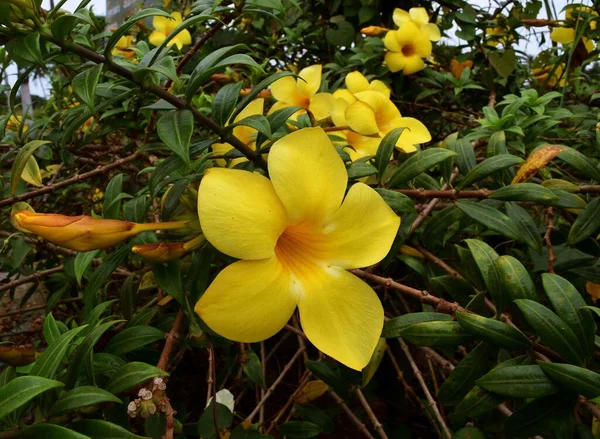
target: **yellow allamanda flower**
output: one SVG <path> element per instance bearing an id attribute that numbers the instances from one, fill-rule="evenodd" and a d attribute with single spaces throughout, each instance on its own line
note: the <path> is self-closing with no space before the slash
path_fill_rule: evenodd
<path id="1" fill-rule="evenodd" d="M 351 148 L 346 148 L 345 150 L 353 161 L 366 157 L 375 156 L 381 142 L 381 137 L 364 136 L 353 131 L 348 130 L 337 133 L 340 137 L 345 138 L 347 144 L 351 146 Z"/>
<path id="2" fill-rule="evenodd" d="M 202 229 L 208 241 L 220 251 L 240 260 L 222 270 L 195 306 L 195 310 L 207 325 L 217 333 L 231 340 L 250 343 L 267 339 L 282 329 L 298 306 L 302 327 L 307 337 L 319 350 L 353 369 L 360 370 L 368 363 L 378 342 L 383 324 L 383 310 L 378 297 L 367 284 L 346 270 L 371 265 L 378 262 L 389 252 L 401 220 L 373 189 L 362 183 L 353 184 L 344 199 L 348 176 L 344 165 L 327 135 L 321 128 L 305 128 L 292 133 L 274 143 L 270 151 L 268 166 L 270 180 L 259 174 L 241 170 L 214 168 L 208 170 L 200 184 L 198 200 L 198 211 Z"/>
<path id="3" fill-rule="evenodd" d="M 576 34 L 576 24 L 573 24 L 573 27 L 556 27 L 551 32 L 551 40 L 562 44 L 569 44 L 574 42 Z M 588 7 L 574 7 L 566 10 L 565 13 L 565 20 L 575 20 L 573 13 L 576 12 L 583 12 L 595 16 L 599 15 L 594 10 Z M 588 53 L 593 51 L 595 47 L 594 42 L 590 39 L 582 35 L 581 40 L 585 47 Z M 595 30 L 597 25 L 596 20 L 591 20 L 589 23 L 590 29 Z M 576 21 L 582 22 L 583 18 L 577 17 Z"/>
<path id="4" fill-rule="evenodd" d="M 23 121 L 22 117 L 17 115 L 11 115 L 8 119 L 6 123 L 6 130 L 9 131 L 18 132 Z M 28 126 L 24 124 L 23 128 L 23 132 L 25 132 L 28 128 Z"/>
<path id="5" fill-rule="evenodd" d="M 268 112 L 271 113 L 279 109 L 292 106 L 300 106 L 310 111 L 317 121 L 328 118 L 330 116 L 334 103 L 333 95 L 329 93 L 318 93 L 321 84 L 322 70 L 322 65 L 314 65 L 302 69 L 299 74 L 300 78 L 296 79 L 290 76 L 284 77 L 274 82 L 271 86 L 272 95 L 277 101 Z"/>
<path id="6" fill-rule="evenodd" d="M 51 214 L 37 213 L 27 210 L 23 210 L 14 214 L 13 223 L 18 230 L 35 234 L 57 245 L 78 251 L 86 251 L 107 248 L 144 231 L 179 229 L 185 227 L 187 221 L 179 221 L 160 223 L 141 224 L 125 221 L 93 218 L 85 215 L 75 216 L 67 216 L 59 214 Z"/>
<path id="7" fill-rule="evenodd" d="M 370 82 L 358 71 L 354 71 L 346 75 L 345 80 L 345 84 L 348 90 L 353 94 L 355 94 L 364 91 L 377 91 L 383 94 L 386 98 L 390 98 L 391 91 L 389 87 L 383 82 L 379 80 L 374 80 Z"/>
<path id="8" fill-rule="evenodd" d="M 113 56 L 122 56 L 127 59 L 130 59 L 136 56 L 135 52 L 132 48 L 134 45 L 134 37 L 130 35 L 124 35 L 119 39 L 113 48 L 111 52 Z"/>
<path id="9" fill-rule="evenodd" d="M 430 41 L 439 41 L 441 38 L 441 34 L 438 26 L 433 23 L 429 23 L 429 17 L 424 7 L 418 7 L 414 8 L 411 8 L 408 12 L 400 8 L 395 8 L 393 14 L 393 22 L 400 28 L 406 23 L 410 22 L 416 25 L 420 31 L 424 33 Z"/>
<path id="10" fill-rule="evenodd" d="M 536 82 L 540 85 L 545 85 L 549 88 L 554 88 L 557 84 L 561 87 L 566 86 L 566 74 L 564 74 L 565 64 L 563 63 L 555 67 L 554 69 L 554 65 L 550 65 L 532 69 L 532 75 Z M 548 79 L 551 73 L 553 75 Z M 554 70 L 554 73 L 551 72 Z"/>
<path id="11" fill-rule="evenodd" d="M 394 72 L 402 71 L 404 74 L 409 75 L 424 69 L 425 65 L 424 60 L 432 53 L 432 45 L 428 35 L 420 30 L 412 21 L 404 23 L 397 31 L 389 31 L 384 38 L 384 44 L 388 51 L 385 56 L 385 62 L 390 70 Z"/>
<path id="12" fill-rule="evenodd" d="M 255 151 L 255 145 L 257 130 L 251 127 L 239 125 L 232 129 L 232 134 Z M 235 119 L 233 122 L 237 122 L 245 118 L 255 115 L 262 115 L 264 110 L 264 99 L 260 98 L 254 100 L 243 109 Z M 213 152 L 224 154 L 233 149 L 233 146 L 228 143 L 216 143 L 212 145 Z M 232 167 L 242 162 L 247 161 L 245 157 L 231 159 L 230 166 Z M 219 166 L 226 166 L 226 159 L 217 159 L 216 161 Z"/>
<path id="13" fill-rule="evenodd" d="M 171 15 L 172 19 L 168 19 L 167 17 L 159 16 L 154 16 L 152 24 L 155 30 L 152 32 L 149 38 L 149 42 L 155 46 L 159 46 L 175 28 L 183 22 L 182 16 L 180 12 L 173 12 Z M 184 45 L 191 44 L 192 40 L 191 35 L 187 29 L 185 29 L 178 33 L 168 44 L 169 46 L 174 44 L 181 50 Z"/>
<path id="14" fill-rule="evenodd" d="M 402 117 L 400 112 L 390 99 L 386 98 L 379 92 L 365 91 L 353 95 L 357 100 L 346 108 L 344 115 L 348 126 L 357 133 L 366 136 L 375 136 L 382 137 L 395 128 L 405 128 L 396 144 L 396 148 L 405 152 L 412 152 L 416 151 L 415 145 L 431 141 L 431 136 L 426 126 L 416 119 L 408 117 Z"/>

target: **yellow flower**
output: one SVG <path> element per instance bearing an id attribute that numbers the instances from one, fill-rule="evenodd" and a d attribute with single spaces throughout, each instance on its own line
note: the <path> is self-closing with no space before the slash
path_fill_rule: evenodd
<path id="1" fill-rule="evenodd" d="M 149 42 L 155 46 L 159 46 L 175 28 L 183 22 L 182 16 L 180 12 L 173 12 L 171 14 L 172 20 L 162 16 L 154 16 L 152 24 L 155 30 L 152 32 L 149 38 Z M 169 42 L 168 46 L 174 44 L 181 50 L 184 45 L 191 44 L 192 40 L 191 35 L 187 29 L 185 29 L 179 33 Z"/>
<path id="2" fill-rule="evenodd" d="M 372 156 L 375 156 L 376 153 L 381 141 L 380 137 L 365 136 L 349 130 L 344 132 L 334 133 L 346 139 L 347 144 L 352 147 L 344 149 L 349 155 L 352 161 L 355 161 L 361 158 Z"/>
<path id="3" fill-rule="evenodd" d="M 198 211 L 203 232 L 210 243 L 220 251 L 240 260 L 221 271 L 195 306 L 195 310 L 209 327 L 226 338 L 242 342 L 257 342 L 270 337 L 282 329 L 298 306 L 303 330 L 310 341 L 321 351 L 351 368 L 360 370 L 367 364 L 378 342 L 383 323 L 383 309 L 377 296 L 369 286 L 346 270 L 371 265 L 381 260 L 389 251 L 401 220 L 373 189 L 359 182 L 352 186 L 344 199 L 348 175 L 343 163 L 325 132 L 320 128 L 305 128 L 290 134 L 274 143 L 271 149 L 268 164 L 270 180 L 259 174 L 241 170 L 213 168 L 206 173 L 199 187 Z"/>
<path id="4" fill-rule="evenodd" d="M 441 38 L 441 34 L 437 25 L 433 23 L 429 23 L 429 17 L 425 8 L 419 7 L 415 8 L 411 8 L 408 12 L 399 8 L 395 8 L 393 14 L 393 22 L 400 28 L 406 23 L 410 22 L 416 25 L 420 31 L 424 33 L 430 41 L 439 41 Z"/>
<path id="5" fill-rule="evenodd" d="M 22 123 L 23 123 L 23 120 L 21 116 L 11 115 L 6 123 L 6 130 L 16 132 L 18 132 Z M 24 125 L 23 128 L 23 132 L 24 132 L 28 129 L 28 125 Z"/>
<path id="6" fill-rule="evenodd" d="M 233 128 L 232 134 L 255 151 L 255 145 L 257 130 L 248 126 L 240 125 Z M 254 100 L 244 108 L 242 112 L 235 118 L 234 123 L 253 115 L 262 115 L 264 110 L 264 99 L 260 98 Z M 233 146 L 227 143 L 216 143 L 212 145 L 213 152 L 224 154 L 233 149 Z M 231 159 L 230 166 L 232 167 L 242 162 L 247 161 L 245 157 Z M 216 161 L 219 166 L 226 166 L 226 159 L 217 159 Z"/>
<path id="7" fill-rule="evenodd" d="M 572 25 L 572 27 L 558 27 L 553 29 L 550 36 L 551 40 L 563 44 L 569 44 L 574 42 L 576 34 L 576 26 L 581 25 L 584 19 L 583 17 L 574 17 L 573 12 L 581 12 L 597 16 L 598 14 L 592 9 L 588 7 L 574 7 L 566 10 L 565 15 L 565 20 L 570 21 L 575 20 Z M 588 53 L 592 52 L 595 47 L 594 42 L 590 39 L 582 35 L 581 41 L 584 45 Z M 597 25 L 595 19 L 588 22 L 591 29 L 595 30 Z M 578 25 L 577 21 L 581 22 Z"/>
<path id="8" fill-rule="evenodd" d="M 134 37 L 130 35 L 124 35 L 118 40 L 116 44 L 113 48 L 111 52 L 113 56 L 122 56 L 128 59 L 130 59 L 136 56 L 136 54 L 132 47 L 134 45 L 133 41 Z"/>
<path id="9" fill-rule="evenodd" d="M 374 80 L 369 82 L 360 72 L 356 71 L 350 73 L 346 75 L 345 80 L 345 84 L 348 90 L 353 94 L 369 90 L 373 91 L 377 91 L 383 94 L 386 98 L 390 98 L 391 91 L 387 85 L 383 82 L 379 80 Z"/>
<path id="10" fill-rule="evenodd" d="M 393 129 L 402 127 L 406 128 L 399 138 L 395 147 L 405 152 L 412 152 L 416 150 L 415 145 L 431 141 L 431 136 L 427 128 L 419 121 L 413 118 L 402 117 L 400 112 L 390 99 L 385 98 L 380 92 L 366 91 L 353 95 L 357 100 L 346 108 L 344 115 L 348 126 L 357 133 L 366 136 L 375 136 L 382 137 Z"/>
<path id="11" fill-rule="evenodd" d="M 391 31 L 387 33 L 384 39 L 384 43 L 388 51 L 385 56 L 385 61 L 389 69 L 393 72 L 401 71 L 408 76 L 425 68 L 425 64 L 423 59 L 428 57 L 431 53 L 432 49 L 432 45 L 427 34 L 421 31 L 412 21 L 404 23 L 397 31 Z"/>
<path id="12" fill-rule="evenodd" d="M 82 215 L 78 216 L 67 216 L 59 214 L 51 214 L 35 213 L 28 210 L 22 210 L 14 215 L 14 224 L 21 231 L 32 233 L 60 246 L 78 251 L 88 251 L 96 249 L 101 249 L 112 246 L 143 231 L 164 230 L 175 229 L 185 227 L 186 222 L 176 222 L 141 224 L 124 221 L 94 218 Z"/>
<path id="13" fill-rule="evenodd" d="M 546 66 L 532 69 L 532 76 L 540 86 L 545 84 L 548 88 L 554 88 L 557 84 L 561 87 L 566 86 L 566 75 L 564 72 L 565 65 L 562 63 L 557 66 L 551 65 Z M 548 80 L 550 74 L 554 69 L 554 72 Z"/>
<path id="14" fill-rule="evenodd" d="M 321 83 L 322 69 L 322 65 L 314 65 L 302 69 L 299 74 L 300 78 L 296 79 L 290 76 L 284 77 L 274 82 L 271 86 L 271 91 L 273 96 L 278 102 L 275 103 L 269 112 L 270 113 L 282 108 L 293 106 L 300 106 L 310 111 L 317 121 L 328 118 L 330 116 L 334 103 L 333 95 L 329 93 L 318 93 Z"/>

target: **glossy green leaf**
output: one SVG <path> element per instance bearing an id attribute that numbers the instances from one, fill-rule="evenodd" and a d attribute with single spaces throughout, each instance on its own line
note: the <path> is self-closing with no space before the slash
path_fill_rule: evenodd
<path id="1" fill-rule="evenodd" d="M 251 349 L 246 350 L 246 356 L 247 360 L 244 365 L 243 369 L 245 374 L 256 384 L 260 387 L 264 387 L 264 379 L 262 370 L 262 366 L 260 360 L 255 352 Z"/>
<path id="2" fill-rule="evenodd" d="M 473 338 L 471 334 L 462 329 L 458 322 L 452 321 L 434 321 L 432 322 L 423 322 L 413 324 L 401 331 L 401 337 L 418 346 L 454 346 L 465 343 Z"/>
<path id="3" fill-rule="evenodd" d="M 506 201 L 527 201 L 550 205 L 559 200 L 559 197 L 551 190 L 537 184 L 531 183 L 515 183 L 496 190 L 488 196 L 491 199 L 496 199 Z"/>
<path id="4" fill-rule="evenodd" d="M 198 434 L 204 438 L 211 438 L 215 437 L 215 426 L 214 417 L 215 419 L 214 411 L 215 409 L 213 400 L 204 410 L 197 424 Z M 216 414 L 217 424 L 220 430 L 230 427 L 233 421 L 233 414 L 229 408 L 223 404 L 217 403 L 216 408 Z"/>
<path id="5" fill-rule="evenodd" d="M 80 73 L 73 78 L 71 84 L 74 92 L 79 100 L 88 106 L 93 113 L 95 110 L 95 105 L 96 89 L 102 73 L 103 64 L 97 64 L 97 65 L 84 71 L 85 72 Z"/>
<path id="6" fill-rule="evenodd" d="M 135 327 L 126 328 L 110 340 L 105 349 L 106 352 L 117 356 L 121 356 L 153 342 L 164 339 L 165 334 L 162 330 L 149 326 L 133 326 Z"/>
<path id="7" fill-rule="evenodd" d="M 554 394 L 559 391 L 558 387 L 547 376 L 538 365 L 522 365 L 517 366 L 511 366 L 499 369 L 494 369 L 476 381 L 477 384 L 484 389 L 497 394 L 509 397 L 524 398 L 534 398 Z"/>
<path id="8" fill-rule="evenodd" d="M 456 155 L 456 153 L 442 148 L 429 148 L 414 155 L 401 164 L 386 185 L 389 188 L 393 188 L 412 179 L 422 173 L 434 166 L 451 157 Z"/>
<path id="9" fill-rule="evenodd" d="M 505 205 L 507 216 L 512 219 L 524 243 L 540 254 L 542 250 L 542 238 L 536 224 L 529 213 L 522 207 L 515 203 L 506 202 Z"/>
<path id="10" fill-rule="evenodd" d="M 529 299 L 537 302 L 538 298 L 533 281 L 526 267 L 518 260 L 512 256 L 504 255 L 499 257 L 494 261 L 494 265 L 498 273 L 500 279 L 500 283 L 507 296 L 512 300 L 521 299 Z"/>
<path id="11" fill-rule="evenodd" d="M 152 378 L 159 376 L 165 376 L 169 374 L 156 367 L 142 362 L 132 362 L 123 366 L 117 370 L 106 385 L 106 390 L 116 395 L 139 385 Z"/>
<path id="12" fill-rule="evenodd" d="M 380 338 L 377 344 L 369 362 L 362 371 L 362 379 L 361 386 L 366 387 L 369 383 L 377 371 L 385 355 L 387 344 L 385 338 Z"/>
<path id="13" fill-rule="evenodd" d="M 498 210 L 480 203 L 464 202 L 459 202 L 455 205 L 472 219 L 480 223 L 486 227 L 510 239 L 518 240 L 522 239 L 514 222 L 507 216 Z"/>
<path id="14" fill-rule="evenodd" d="M 157 121 L 157 134 L 167 147 L 188 164 L 190 163 L 189 150 L 192 134 L 194 130 L 194 118 L 192 112 L 188 110 L 175 110 L 165 114 Z"/>
<path id="15" fill-rule="evenodd" d="M 212 112 L 212 116 L 216 123 L 224 127 L 230 120 L 230 117 L 240 96 L 240 92 L 243 86 L 243 82 L 237 82 L 232 84 L 227 84 L 218 91 L 213 101 Z"/>
<path id="16" fill-rule="evenodd" d="M 21 437 L 27 439 L 38 439 L 42 438 L 47 439 L 92 439 L 92 437 L 76 432 L 63 426 L 51 424 L 36 424 L 28 427 L 24 430 Z"/>
<path id="17" fill-rule="evenodd" d="M 572 148 L 562 145 L 561 144 L 562 151 L 558 154 L 558 158 L 569 164 L 571 166 L 588 177 L 600 182 L 600 170 L 598 167 L 597 162 L 578 151 Z"/>
<path id="18" fill-rule="evenodd" d="M 297 439 L 310 438 L 315 437 L 322 433 L 322 428 L 319 426 L 313 423 L 305 421 L 289 421 L 279 427 L 278 430 L 281 434 L 287 437 Z"/>
<path id="19" fill-rule="evenodd" d="M 567 390 L 584 396 L 590 398 L 594 398 L 600 395 L 600 374 L 599 374 L 588 369 L 568 364 L 550 363 L 537 361 L 539 365 L 546 374 L 556 383 Z"/>
<path id="20" fill-rule="evenodd" d="M 0 419 L 2 419 L 14 411 L 23 406 L 37 396 L 51 389 L 65 386 L 60 382 L 37 376 L 22 376 L 14 379 L 0 388 Z"/>
<path id="21" fill-rule="evenodd" d="M 523 333 L 507 324 L 500 321 L 473 314 L 457 312 L 456 317 L 461 327 L 472 334 L 477 338 L 493 344 L 499 347 L 511 350 L 527 349 L 531 347 L 531 343 Z"/>
<path id="22" fill-rule="evenodd" d="M 110 422 L 94 419 L 87 419 L 72 423 L 71 429 L 83 434 L 88 435 L 93 439 L 151 439 L 145 436 L 139 436 L 120 426 Z"/>
<path id="23" fill-rule="evenodd" d="M 382 180 L 390 160 L 396 144 L 405 128 L 396 128 L 386 133 L 380 143 L 375 156 L 374 164 L 377 169 L 380 181 Z"/>
<path id="24" fill-rule="evenodd" d="M 413 324 L 422 322 L 441 321 L 451 321 L 452 317 L 448 314 L 431 312 L 419 312 L 417 313 L 410 313 L 386 320 L 384 323 L 383 331 L 381 336 L 385 338 L 395 338 L 400 337 L 401 332 Z"/>
<path id="25" fill-rule="evenodd" d="M 507 302 L 507 293 L 503 290 L 500 275 L 494 263 L 499 256 L 489 245 L 482 241 L 474 239 L 467 239 L 465 241 L 470 251 L 493 302 L 497 309 L 497 312 L 502 312 Z"/>
<path id="26" fill-rule="evenodd" d="M 38 148 L 52 142 L 39 140 L 34 140 L 29 142 L 19 149 L 12 166 L 11 173 L 11 195 L 16 195 L 18 185 L 21 180 L 21 176 L 27 164 L 29 159 Z"/>
<path id="27" fill-rule="evenodd" d="M 65 393 L 51 406 L 50 415 L 55 415 L 77 410 L 81 408 L 91 406 L 97 404 L 110 402 L 115 403 L 122 404 L 122 401 L 111 393 L 97 387 L 91 386 L 81 386 Z"/>
<path id="28" fill-rule="evenodd" d="M 93 250 L 91 251 L 78 253 L 75 258 L 74 267 L 75 276 L 78 284 L 81 286 L 81 280 L 85 272 L 89 267 L 96 256 L 99 252 L 99 250 Z"/>
<path id="29" fill-rule="evenodd" d="M 479 181 L 501 170 L 514 166 L 523 162 L 523 159 L 509 154 L 499 154 L 488 158 L 471 169 L 468 173 L 459 183 L 455 188 L 460 189 L 470 186 Z"/>
<path id="30" fill-rule="evenodd" d="M 577 218 L 571 227 L 569 233 L 567 240 L 567 244 L 571 246 L 580 242 L 589 237 L 596 232 L 597 232 L 600 227 L 600 198 L 596 198 L 589 203 Z"/>
<path id="31" fill-rule="evenodd" d="M 72 344 L 73 339 L 86 327 L 82 326 L 73 329 L 61 335 L 59 339 L 49 346 L 39 358 L 35 362 L 30 371 L 30 375 L 38 376 L 50 379 L 54 378 L 55 375 L 69 348 Z"/>

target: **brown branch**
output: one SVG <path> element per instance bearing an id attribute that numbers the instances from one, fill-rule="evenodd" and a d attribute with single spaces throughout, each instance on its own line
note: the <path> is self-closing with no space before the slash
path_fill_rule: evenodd
<path id="1" fill-rule="evenodd" d="M 266 402 L 291 368 L 296 360 L 299 358 L 304 351 L 304 347 L 300 347 L 296 352 L 290 361 L 285 365 L 280 374 L 277 378 L 265 393 L 264 397 L 262 398 L 252 412 L 247 416 L 246 420 L 251 422 L 254 417 L 259 413 L 260 409 Z"/>
<path id="2" fill-rule="evenodd" d="M 6 291 L 16 287 L 20 285 L 25 284 L 36 281 L 38 281 L 42 278 L 49 275 L 63 271 L 65 265 L 61 265 L 56 267 L 34 273 L 34 274 L 17 279 L 0 286 L 0 292 Z"/>
<path id="3" fill-rule="evenodd" d="M 43 195 L 71 185 L 81 181 L 104 173 L 132 161 L 138 157 L 137 153 L 131 154 L 131 156 L 117 160 L 114 162 L 97 168 L 86 173 L 75 175 L 75 176 L 57 183 L 51 184 L 41 188 L 23 194 L 10 197 L 0 200 L 0 208 L 10 205 L 16 202 L 23 201 Z"/>
<path id="4" fill-rule="evenodd" d="M 596 419 L 600 419 L 600 409 L 593 403 L 587 400 L 587 398 L 580 396 L 578 400 L 581 405 L 585 406 Z"/>
<path id="5" fill-rule="evenodd" d="M 388 437 L 384 430 L 382 425 L 377 418 L 360 389 L 361 388 L 356 388 L 356 393 L 361 404 L 363 408 L 367 414 L 372 423 L 374 428 L 382 439 L 388 439 Z"/>
<path id="6" fill-rule="evenodd" d="M 18 310 L 4 313 L 0 315 L 0 319 L 1 319 L 18 315 L 36 311 L 45 309 L 47 305 L 39 305 L 26 308 L 22 308 Z M 78 302 L 84 299 L 81 297 L 75 297 L 73 298 L 62 299 L 59 303 L 63 303 Z"/>
<path id="7" fill-rule="evenodd" d="M 330 393 L 331 396 L 342 409 L 350 419 L 354 423 L 358 429 L 366 438 L 371 439 L 376 439 L 372 435 L 368 430 L 365 424 L 361 422 L 345 403 L 344 401 L 335 391 L 331 390 Z"/>
<path id="8" fill-rule="evenodd" d="M 275 417 L 271 422 L 268 428 L 265 433 L 268 435 L 287 411 L 294 402 L 296 395 L 301 392 L 301 391 L 309 381 L 312 375 L 310 372 L 305 374 L 304 378 L 302 378 L 296 390 L 288 399 L 283 408 L 279 410 L 279 411 Z"/>
<path id="9" fill-rule="evenodd" d="M 430 198 L 455 199 L 469 198 L 474 199 L 486 199 L 495 192 L 487 189 L 473 190 L 465 190 L 461 191 L 453 190 L 427 190 L 423 188 L 416 189 L 395 189 L 393 190 L 412 198 Z M 600 193 L 600 185 L 581 185 L 574 193 L 579 193 L 583 194 L 592 193 Z"/>
<path id="10" fill-rule="evenodd" d="M 406 343 L 400 338 L 398 338 L 402 349 L 410 364 L 413 374 L 419 383 L 434 414 L 446 439 L 451 439 L 452 436 L 439 410 L 437 403 L 431 394 L 413 357 Z"/>
<path id="11" fill-rule="evenodd" d="M 547 209 L 547 226 L 545 234 L 544 239 L 546 243 L 548 254 L 548 273 L 555 273 L 554 267 L 554 263 L 556 259 L 555 253 L 554 253 L 551 240 L 551 234 L 555 227 L 554 224 L 554 209 L 551 207 Z"/>

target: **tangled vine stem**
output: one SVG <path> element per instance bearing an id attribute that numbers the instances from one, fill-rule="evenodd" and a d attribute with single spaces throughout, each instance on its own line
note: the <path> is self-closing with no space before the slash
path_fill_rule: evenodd
<path id="1" fill-rule="evenodd" d="M 164 100 L 179 109 L 186 109 L 191 111 L 198 123 L 218 136 L 222 142 L 229 143 L 247 158 L 265 171 L 267 171 L 266 163 L 260 154 L 253 150 L 233 134 L 214 122 L 213 120 L 205 116 L 191 105 L 184 100 L 170 93 L 161 86 L 151 83 L 137 81 L 134 77 L 133 72 L 107 59 L 102 55 L 87 49 L 77 44 L 61 41 L 49 35 L 41 34 L 41 36 L 56 45 L 64 49 L 69 50 L 81 57 L 89 60 L 98 64 L 103 64 L 112 72 L 136 84 L 140 89 L 145 90 Z"/>
<path id="2" fill-rule="evenodd" d="M 359 418 L 355 415 L 345 403 L 345 402 L 336 392 L 332 390 L 330 394 L 337 404 L 341 407 L 344 412 L 356 426 L 361 433 L 368 439 L 375 439 L 373 435 L 369 431 L 364 423 L 361 422 Z"/>
<path id="3" fill-rule="evenodd" d="M 455 199 L 462 198 L 481 199 L 485 199 L 491 196 L 495 191 L 486 189 L 474 190 L 468 190 L 460 191 L 452 189 L 453 190 L 428 190 L 421 188 L 417 189 L 393 189 L 395 191 L 412 198 L 432 198 Z M 575 193 L 587 194 L 590 193 L 600 193 L 600 185 L 580 185 Z"/>

